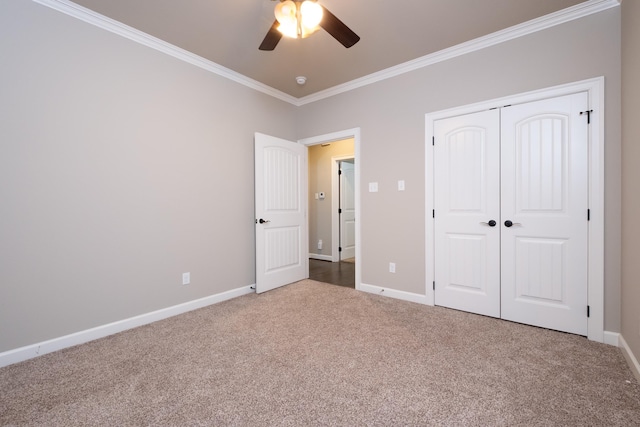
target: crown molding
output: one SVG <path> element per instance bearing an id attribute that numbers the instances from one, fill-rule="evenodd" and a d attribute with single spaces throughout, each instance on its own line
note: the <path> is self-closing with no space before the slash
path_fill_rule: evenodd
<path id="1" fill-rule="evenodd" d="M 470 53 L 549 28 L 621 5 L 619 0 L 590 0 L 583 3 L 505 29 L 494 33 L 459 44 L 454 46 L 386 69 L 316 93 L 297 99 L 296 105 L 300 106 L 321 100 L 368 85 L 463 55 Z"/>
<path id="2" fill-rule="evenodd" d="M 296 105 L 296 98 L 278 90 L 190 52 L 129 26 L 93 11 L 68 0 L 31 0 L 37 3 L 123 37 L 166 54 L 175 58 L 193 65 L 248 87 L 281 100 Z"/>
<path id="3" fill-rule="evenodd" d="M 460 56 L 546 29 L 618 6 L 621 0 L 590 0 L 565 9 L 473 40 L 400 64 L 301 98 L 294 97 L 204 58 L 131 27 L 67 0 L 31 0 L 35 2 L 131 40 L 228 79 L 296 106 L 302 106 L 384 80 Z"/>

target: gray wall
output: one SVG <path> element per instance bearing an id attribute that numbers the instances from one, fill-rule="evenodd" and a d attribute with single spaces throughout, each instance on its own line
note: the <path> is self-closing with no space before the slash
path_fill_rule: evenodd
<path id="1" fill-rule="evenodd" d="M 605 215 L 605 331 L 620 331 L 620 222 L 621 216 L 620 177 L 620 7 L 606 11 L 383 81 L 301 107 L 296 112 L 298 120 L 298 137 L 303 138 L 356 127 L 361 127 L 361 203 L 362 281 L 367 284 L 420 294 L 425 294 L 425 149 L 425 113 L 594 77 L 605 76 L 606 92 Z M 406 180 L 406 192 L 393 191 L 398 179 Z M 368 182 L 379 182 L 379 193 L 367 192 Z M 397 262 L 396 274 L 388 273 L 389 261 Z"/>
<path id="2" fill-rule="evenodd" d="M 0 352 L 255 283 L 253 196 L 253 135 L 256 131 L 295 140 L 293 106 L 37 4 L 22 0 L 0 1 L 0 233 Z M 181 287 L 181 272 L 191 272 L 191 285 Z"/>
<path id="3" fill-rule="evenodd" d="M 328 146 L 316 145 L 309 147 L 309 155 L 308 159 L 309 169 L 309 253 L 332 257 L 332 213 L 331 209 L 332 203 L 332 157 L 341 156 L 354 156 L 354 139 L 335 141 Z M 313 195 L 321 191 L 325 193 L 325 200 L 316 200 Z M 323 250 L 317 250 L 317 244 L 320 238 L 323 242 Z"/>
<path id="4" fill-rule="evenodd" d="M 635 356 L 636 360 L 640 360 L 640 265 L 638 261 L 640 250 L 640 193 L 638 186 L 640 179 L 640 122 L 638 118 L 640 106 L 640 4 L 637 0 L 625 0 L 622 4 L 622 145 L 623 160 L 622 165 L 622 226 L 624 231 L 622 239 L 622 335 Z"/>

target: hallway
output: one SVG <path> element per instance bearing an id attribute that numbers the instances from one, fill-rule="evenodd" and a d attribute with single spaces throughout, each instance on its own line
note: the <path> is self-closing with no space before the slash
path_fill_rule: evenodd
<path id="1" fill-rule="evenodd" d="M 345 261 L 337 262 L 333 262 L 314 259 L 309 259 L 309 278 L 318 281 L 351 288 L 355 288 L 355 262 Z"/>

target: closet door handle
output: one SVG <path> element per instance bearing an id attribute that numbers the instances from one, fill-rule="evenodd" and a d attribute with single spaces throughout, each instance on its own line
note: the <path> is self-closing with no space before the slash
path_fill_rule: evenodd
<path id="1" fill-rule="evenodd" d="M 271 221 L 269 220 L 265 220 L 261 218 L 259 220 L 260 225 L 261 224 L 269 223 Z"/>
<path id="2" fill-rule="evenodd" d="M 506 227 L 510 227 L 514 225 L 523 225 L 520 223 L 513 223 L 512 221 L 508 220 L 506 220 L 504 224 Z"/>
<path id="3" fill-rule="evenodd" d="M 487 222 L 480 222 L 480 224 L 484 224 L 490 226 L 490 227 L 494 227 L 497 224 L 495 220 L 491 220 Z"/>

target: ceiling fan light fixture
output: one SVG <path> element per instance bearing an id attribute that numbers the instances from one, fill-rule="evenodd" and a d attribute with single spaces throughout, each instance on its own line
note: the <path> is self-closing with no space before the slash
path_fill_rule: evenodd
<path id="1" fill-rule="evenodd" d="M 290 24 L 292 23 L 280 23 L 278 30 L 279 31 L 284 35 L 291 38 L 297 38 L 298 34 L 297 24 L 296 23 Z"/>
<path id="2" fill-rule="evenodd" d="M 300 1 L 285 0 L 277 4 L 274 11 L 275 17 L 279 24 L 278 29 L 283 35 L 292 38 L 305 38 L 314 33 L 319 29 L 323 14 L 323 10 L 321 6 L 314 1 L 310 0 Z"/>
<path id="3" fill-rule="evenodd" d="M 302 22 L 302 26 L 310 30 L 314 31 L 318 29 L 323 16 L 323 9 L 318 3 L 314 1 L 306 0 L 300 6 L 300 13 Z"/>
<path id="4" fill-rule="evenodd" d="M 297 7 L 294 1 L 288 0 L 281 2 L 276 5 L 274 13 L 276 18 L 280 25 L 279 24 L 278 30 L 286 36 L 295 38 L 297 35 Z"/>
<path id="5" fill-rule="evenodd" d="M 274 12 L 276 18 L 259 46 L 260 51 L 273 51 L 283 36 L 294 38 L 305 38 L 322 28 L 346 48 L 350 48 L 360 40 L 359 36 L 332 13 L 315 0 L 272 0 L 277 2 Z"/>

